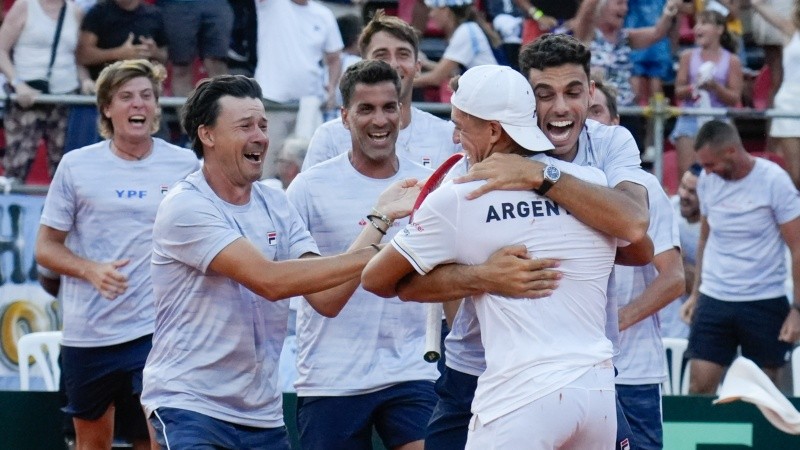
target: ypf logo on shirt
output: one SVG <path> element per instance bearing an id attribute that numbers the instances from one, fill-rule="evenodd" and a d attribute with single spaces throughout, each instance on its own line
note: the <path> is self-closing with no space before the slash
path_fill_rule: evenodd
<path id="1" fill-rule="evenodd" d="M 271 247 L 272 246 L 276 245 L 277 241 L 277 232 L 273 231 L 268 233 L 267 234 L 268 243 Z"/>

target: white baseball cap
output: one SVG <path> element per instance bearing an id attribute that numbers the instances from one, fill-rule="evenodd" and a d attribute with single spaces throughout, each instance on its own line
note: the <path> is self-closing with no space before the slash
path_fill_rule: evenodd
<path id="1" fill-rule="evenodd" d="M 451 98 L 451 105 L 464 112 L 484 120 L 498 121 L 506 132 L 517 144 L 530 151 L 547 151 L 555 148 L 539 128 L 534 117 L 535 111 L 535 100 L 531 86 L 523 75 L 507 66 L 491 65 L 480 65 L 467 70 L 458 80 L 458 88 Z"/>

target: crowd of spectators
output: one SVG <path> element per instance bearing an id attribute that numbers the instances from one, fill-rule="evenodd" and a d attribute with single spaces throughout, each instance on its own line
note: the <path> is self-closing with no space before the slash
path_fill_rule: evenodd
<path id="1" fill-rule="evenodd" d="M 253 76 L 262 84 L 269 107 L 272 148 L 281 148 L 284 140 L 295 132 L 297 113 L 292 110 L 303 104 L 326 120 L 337 116 L 340 103 L 336 87 L 344 69 L 359 58 L 356 39 L 362 25 L 362 14 L 375 12 L 360 2 L 318 2 L 314 0 L 269 0 L 265 1 L 85 0 L 80 1 L 28 0 L 13 3 L 0 34 L 0 69 L 19 98 L 5 107 L 5 176 L 24 183 L 42 138 L 47 144 L 49 179 L 63 153 L 100 140 L 96 130 L 97 111 L 93 106 L 32 104 L 41 87 L 35 83 L 50 80 L 51 93 L 92 93 L 93 83 L 103 66 L 121 59 L 143 58 L 169 65 L 170 73 L 165 94 L 184 97 L 198 78 L 232 72 Z M 754 97 L 765 97 L 767 107 L 781 87 L 774 107 L 785 110 L 795 95 L 791 57 L 779 58 L 784 44 L 789 55 L 797 38 L 791 7 L 772 0 L 698 0 L 691 2 L 656 0 L 591 0 L 568 2 L 517 0 L 400 0 L 396 13 L 417 27 L 422 37 L 421 71 L 414 81 L 414 100 L 449 102 L 448 78 L 478 64 L 496 63 L 515 66 L 519 47 L 545 32 L 573 34 L 592 48 L 592 72 L 616 90 L 619 106 L 646 105 L 655 93 L 665 93 L 673 104 L 685 107 L 719 106 L 733 108 L 746 105 Z M 793 119 L 776 119 L 771 126 L 766 148 L 779 154 L 796 185 L 800 183 L 800 145 Z M 683 117 L 668 126 L 678 161 L 671 187 L 693 161 L 692 134 L 705 120 L 701 117 Z M 34 42 L 23 26 L 28 21 L 48 21 L 57 24 L 60 4 L 70 5 L 53 63 L 49 63 L 53 33 L 46 31 Z M 641 117 L 621 115 L 621 124 L 631 130 L 642 153 L 653 143 L 653 136 Z M 166 109 L 161 136 L 179 144 L 186 143 L 174 115 Z M 716 82 L 697 83 L 701 64 L 707 72 L 713 66 Z M 265 178 L 276 177 L 275 164 L 266 164 Z M 725 51 L 718 57 L 717 40 Z M 789 75 L 783 83 L 784 68 Z"/>

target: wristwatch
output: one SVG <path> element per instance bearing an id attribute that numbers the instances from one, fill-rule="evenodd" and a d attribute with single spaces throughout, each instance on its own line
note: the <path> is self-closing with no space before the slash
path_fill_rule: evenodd
<path id="1" fill-rule="evenodd" d="M 539 188 L 534 191 L 539 195 L 544 196 L 560 178 L 561 174 L 560 170 L 556 166 L 550 165 L 546 165 L 543 170 L 543 180 Z"/>

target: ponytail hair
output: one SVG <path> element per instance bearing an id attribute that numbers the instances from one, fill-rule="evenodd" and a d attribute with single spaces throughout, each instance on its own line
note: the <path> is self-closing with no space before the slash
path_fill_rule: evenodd
<path id="1" fill-rule="evenodd" d="M 732 33 L 727 28 L 727 20 L 723 15 L 716 11 L 712 10 L 705 10 L 697 14 L 696 20 L 712 23 L 723 28 L 723 31 L 720 37 L 720 46 L 731 53 L 737 54 L 738 44 Z"/>
<path id="2" fill-rule="evenodd" d="M 477 11 L 471 3 L 468 4 L 455 6 L 448 6 L 448 8 L 452 10 L 458 24 L 471 21 L 477 23 L 486 36 L 492 48 L 499 48 L 502 44 L 502 39 L 498 33 L 493 29 L 490 23 L 486 20 L 482 14 Z"/>

